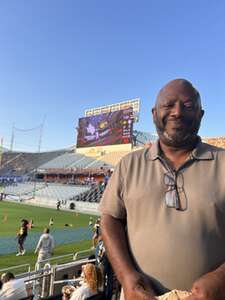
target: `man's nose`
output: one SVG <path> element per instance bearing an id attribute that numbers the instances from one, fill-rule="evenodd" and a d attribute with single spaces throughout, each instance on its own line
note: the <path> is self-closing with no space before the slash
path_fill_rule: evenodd
<path id="1" fill-rule="evenodd" d="M 181 103 L 180 102 L 176 102 L 173 107 L 171 111 L 171 115 L 178 118 L 179 117 L 183 114 L 183 107 Z"/>

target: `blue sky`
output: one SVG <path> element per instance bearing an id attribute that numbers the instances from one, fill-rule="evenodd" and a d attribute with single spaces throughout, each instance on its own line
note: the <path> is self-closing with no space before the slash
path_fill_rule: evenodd
<path id="1" fill-rule="evenodd" d="M 225 1 L 193 0 L 186 1 L 170 0 L 141 0 L 137 1 L 119 0 L 108 1 L 98 0 L 46 0 L 32 1 L 4 0 L 0 4 L 0 137 L 4 137 L 4 146 L 9 147 L 13 122 L 17 128 L 27 129 L 36 127 L 45 119 L 41 150 L 50 150 L 66 147 L 75 144 L 78 118 L 84 116 L 84 109 L 118 102 L 137 97 L 141 98 L 140 122 L 134 127 L 144 131 L 155 132 L 150 112 L 159 88 L 169 80 L 180 77 L 189 79 L 200 91 L 205 112 L 200 134 L 204 136 L 220 136 L 225 135 L 224 113 L 225 109 Z M 39 136 L 38 129 L 27 133 L 17 131 L 15 135 L 15 149 L 37 151 Z"/>

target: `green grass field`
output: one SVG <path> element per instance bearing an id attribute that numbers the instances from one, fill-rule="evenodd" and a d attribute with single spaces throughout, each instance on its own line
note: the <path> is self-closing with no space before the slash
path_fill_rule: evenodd
<path id="1" fill-rule="evenodd" d="M 58 211 L 55 209 L 44 208 L 21 204 L 19 204 L 1 201 L 0 204 L 0 237 L 15 236 L 20 226 L 20 220 L 23 219 L 34 220 L 34 228 L 31 229 L 32 232 L 38 232 L 42 233 L 44 227 L 48 227 L 50 217 L 54 219 L 54 229 L 60 229 L 65 228 L 65 224 L 71 224 L 72 228 L 87 227 L 90 215 L 82 214 L 74 212 L 70 212 Z M 25 256 L 16 257 L 15 254 L 4 255 L 0 255 L 0 269 L 6 268 L 17 265 L 29 263 L 33 268 L 36 261 L 37 256 L 32 252 L 27 252 Z M 91 246 L 91 240 L 77 243 L 73 243 L 64 245 L 57 246 L 54 252 L 54 256 L 57 256 L 75 252 L 90 248 Z M 93 221 L 98 217 L 93 216 Z"/>

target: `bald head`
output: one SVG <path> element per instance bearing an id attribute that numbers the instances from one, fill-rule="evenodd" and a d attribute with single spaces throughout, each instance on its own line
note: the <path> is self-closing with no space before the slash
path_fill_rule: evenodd
<path id="1" fill-rule="evenodd" d="M 200 109 L 202 107 L 201 104 L 201 98 L 199 93 L 197 89 L 193 86 L 191 82 L 185 79 L 175 79 L 168 82 L 168 83 L 161 88 L 157 96 L 155 105 L 157 106 L 160 101 L 164 98 L 164 95 L 170 93 L 170 91 L 184 91 L 189 94 L 193 96 L 196 101 Z"/>

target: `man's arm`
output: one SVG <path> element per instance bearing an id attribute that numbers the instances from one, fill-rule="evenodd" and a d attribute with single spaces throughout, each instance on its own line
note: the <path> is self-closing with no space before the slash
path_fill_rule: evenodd
<path id="1" fill-rule="evenodd" d="M 40 238 L 37 245 L 35 250 L 34 253 L 38 253 L 39 250 L 41 246 L 41 240 L 42 242 L 41 236 Z"/>
<path id="2" fill-rule="evenodd" d="M 215 270 L 204 275 L 194 282 L 194 283 L 192 287 L 192 295 L 186 299 L 189 300 L 224 300 L 225 298 L 225 263 Z"/>
<path id="3" fill-rule="evenodd" d="M 155 294 L 151 286 L 150 280 L 144 275 L 136 270 L 128 249 L 128 245 L 125 230 L 125 226 L 122 221 L 111 216 L 103 213 L 101 220 L 101 231 L 106 248 L 107 255 L 120 282 L 124 290 L 125 300 L 132 300 L 130 299 L 140 300 L 144 299 L 147 300 L 151 300 L 155 299 Z"/>

